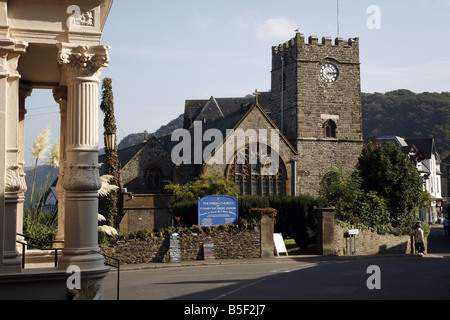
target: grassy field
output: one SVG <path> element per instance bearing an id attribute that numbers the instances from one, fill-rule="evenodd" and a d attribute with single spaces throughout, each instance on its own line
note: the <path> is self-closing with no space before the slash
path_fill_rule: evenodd
<path id="1" fill-rule="evenodd" d="M 296 243 L 294 239 L 285 239 L 285 243 L 288 254 L 292 254 L 297 253 L 300 251 L 300 248 Z"/>

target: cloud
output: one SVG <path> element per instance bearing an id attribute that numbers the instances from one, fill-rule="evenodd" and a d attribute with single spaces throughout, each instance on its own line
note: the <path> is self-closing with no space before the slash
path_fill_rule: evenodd
<path id="1" fill-rule="evenodd" d="M 288 40 L 294 36 L 295 31 L 298 27 L 295 21 L 289 19 L 283 18 L 269 18 L 262 23 L 256 24 L 255 32 L 258 39 L 262 41 L 284 41 Z"/>
<path id="2" fill-rule="evenodd" d="M 203 17 L 198 13 L 196 13 L 195 16 L 195 25 L 201 28 L 204 28 L 211 24 L 213 21 L 213 19 L 211 18 Z"/>
<path id="3" fill-rule="evenodd" d="M 255 13 L 248 13 L 242 15 L 233 21 L 234 25 L 240 30 L 249 31 L 254 34 L 257 40 L 264 42 L 275 43 L 280 43 L 291 39 L 295 34 L 295 30 L 298 29 L 298 24 L 294 21 L 290 19 L 282 17 L 274 18 L 268 18 L 264 20 L 260 19 Z"/>

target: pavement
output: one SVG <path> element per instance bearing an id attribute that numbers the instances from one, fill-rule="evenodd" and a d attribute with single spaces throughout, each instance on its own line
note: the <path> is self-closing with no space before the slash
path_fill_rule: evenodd
<path id="1" fill-rule="evenodd" d="M 206 261 L 204 260 L 188 261 L 184 261 L 176 263 L 160 263 L 160 262 L 140 264 L 126 264 L 120 266 L 120 271 L 129 271 L 144 270 L 162 268 L 174 268 L 198 266 L 224 265 L 243 264 L 281 263 L 302 262 L 310 262 L 324 260 L 346 260 L 384 258 L 410 258 L 414 259 L 421 258 L 439 258 L 450 257 L 450 237 L 445 237 L 442 224 L 431 225 L 431 232 L 428 239 L 428 253 L 423 256 L 407 254 L 390 254 L 368 255 L 346 256 L 332 256 L 292 254 L 288 255 L 283 254 L 279 256 L 275 256 L 271 258 L 237 259 L 218 259 Z M 117 271 L 113 267 L 111 271 Z"/>

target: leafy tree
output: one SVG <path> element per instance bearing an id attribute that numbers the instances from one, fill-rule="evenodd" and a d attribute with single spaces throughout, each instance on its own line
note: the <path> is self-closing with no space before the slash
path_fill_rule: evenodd
<path id="1" fill-rule="evenodd" d="M 321 185 L 321 196 L 328 200 L 328 203 L 336 208 L 336 212 L 338 220 L 347 221 L 355 225 L 360 224 L 374 228 L 381 232 L 385 232 L 391 228 L 389 212 L 387 208 L 386 200 L 382 197 L 378 196 L 375 191 L 364 192 L 361 187 L 362 183 L 362 179 L 356 172 L 346 175 L 341 165 L 336 169 L 331 169 L 325 176 Z"/>
<path id="2" fill-rule="evenodd" d="M 193 181 L 183 185 L 171 183 L 170 181 L 165 187 L 166 190 L 171 192 L 177 197 L 177 201 L 186 200 L 186 201 L 193 200 L 207 196 L 212 195 L 226 195 L 236 197 L 239 195 L 239 190 L 237 186 L 231 181 L 227 179 L 223 176 L 216 173 L 213 173 L 209 175 L 204 174 L 200 176 L 200 179 Z"/>
<path id="3" fill-rule="evenodd" d="M 358 161 L 357 169 L 357 173 L 361 178 L 361 189 L 366 192 L 375 191 L 377 195 L 386 199 L 391 221 L 393 227 L 402 228 L 408 227 L 413 217 L 411 213 L 414 208 L 418 205 L 422 197 L 423 181 L 414 164 L 395 144 L 390 143 L 377 147 L 370 143 L 364 148 Z"/>

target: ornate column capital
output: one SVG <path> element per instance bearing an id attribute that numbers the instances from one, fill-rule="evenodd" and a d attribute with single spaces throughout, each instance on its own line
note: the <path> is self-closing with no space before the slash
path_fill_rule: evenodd
<path id="1" fill-rule="evenodd" d="M 20 75 L 17 70 L 18 62 L 21 55 L 25 53 L 28 46 L 28 43 L 20 41 L 8 40 L 0 40 L 0 77 L 8 77 L 8 79 L 15 80 L 20 79 Z"/>
<path id="2" fill-rule="evenodd" d="M 62 67 L 68 82 L 79 79 L 83 79 L 92 78 L 92 80 L 98 81 L 98 78 L 102 69 L 108 67 L 109 61 L 109 57 L 108 52 L 111 47 L 102 45 L 96 46 L 86 46 L 80 45 L 76 46 L 60 43 L 57 45 L 59 50 L 58 57 L 58 62 Z"/>

